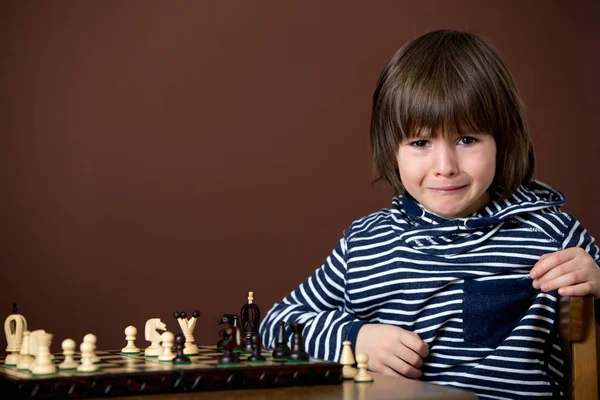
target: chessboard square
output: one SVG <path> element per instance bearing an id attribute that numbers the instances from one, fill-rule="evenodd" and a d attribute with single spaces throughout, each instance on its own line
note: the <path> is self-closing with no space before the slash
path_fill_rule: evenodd
<path id="1" fill-rule="evenodd" d="M 204 360 L 213 360 L 214 358 L 215 357 L 199 356 L 195 356 L 193 357 L 189 357 L 194 361 L 202 362 Z"/>
<path id="2" fill-rule="evenodd" d="M 199 355 L 203 356 L 212 357 L 220 357 L 223 353 L 224 352 L 220 352 L 214 351 L 214 349 L 206 351 L 200 353 Z"/>
<path id="3" fill-rule="evenodd" d="M 152 358 L 147 358 L 143 361 L 147 364 L 150 365 L 158 364 L 162 364 L 162 363 L 159 359 L 158 361 L 158 357 L 154 357 Z"/>
<path id="4" fill-rule="evenodd" d="M 202 363 L 198 363 L 195 365 L 202 365 L 213 366 L 217 365 L 218 361 L 217 359 L 212 359 L 214 360 L 208 360 L 200 362 Z"/>
<path id="5" fill-rule="evenodd" d="M 119 361 L 113 361 L 113 364 L 122 365 L 144 365 L 148 364 L 144 361 L 134 360 L 123 360 Z"/>

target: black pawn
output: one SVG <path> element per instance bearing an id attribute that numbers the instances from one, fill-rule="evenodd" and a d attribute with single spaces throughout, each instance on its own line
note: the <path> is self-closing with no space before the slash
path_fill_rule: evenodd
<path id="1" fill-rule="evenodd" d="M 227 324 L 220 330 L 219 334 L 222 338 L 228 338 L 222 342 L 223 348 L 223 352 L 221 356 L 218 360 L 218 364 L 238 364 L 240 361 L 239 356 L 233 350 L 237 348 L 236 340 L 235 337 L 237 333 L 237 329 L 232 324 Z"/>
<path id="2" fill-rule="evenodd" d="M 243 352 L 247 353 L 253 351 L 253 347 L 252 342 L 253 333 L 251 332 L 246 332 L 242 341 L 243 341 L 241 348 Z"/>
<path id="3" fill-rule="evenodd" d="M 309 361 L 309 354 L 305 351 L 303 338 L 302 333 L 305 324 L 297 323 L 291 323 L 290 326 L 293 332 L 292 339 L 292 348 L 289 356 L 287 357 L 291 360 L 296 361 Z"/>
<path id="4" fill-rule="evenodd" d="M 253 349 L 252 355 L 248 357 L 247 361 L 252 362 L 262 362 L 266 361 L 266 358 L 261 354 L 262 350 L 262 338 L 259 333 L 254 333 L 256 334 L 253 334 L 251 339 L 252 345 L 252 351 Z"/>
<path id="5" fill-rule="evenodd" d="M 275 342 L 275 347 L 272 353 L 272 357 L 275 359 L 287 359 L 290 353 L 290 349 L 287 344 L 288 338 L 285 328 L 285 322 L 280 320 L 279 324 L 277 336 Z"/>
<path id="6" fill-rule="evenodd" d="M 191 362 L 190 358 L 186 356 L 185 356 L 183 352 L 185 343 L 185 337 L 182 333 L 177 333 L 175 336 L 176 350 L 176 355 L 174 359 L 171 361 L 175 364 L 190 364 Z"/>
<path id="7" fill-rule="evenodd" d="M 218 364 L 236 364 L 240 363 L 240 360 L 238 354 L 230 350 L 225 349 L 222 354 L 219 358 L 218 360 Z"/>

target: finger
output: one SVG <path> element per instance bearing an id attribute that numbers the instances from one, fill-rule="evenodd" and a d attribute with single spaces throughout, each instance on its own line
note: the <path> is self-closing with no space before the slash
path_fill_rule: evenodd
<path id="1" fill-rule="evenodd" d="M 558 278 L 563 275 L 573 272 L 572 269 L 577 266 L 573 264 L 565 263 L 556 266 L 552 269 L 533 281 L 533 287 L 537 289 L 548 290 L 546 289 L 542 289 L 542 286 L 546 285 L 553 280 Z"/>
<path id="2" fill-rule="evenodd" d="M 420 368 L 423 362 L 421 356 L 406 346 L 403 345 L 396 348 L 394 352 L 394 355 L 405 362 L 416 368 Z"/>
<path id="3" fill-rule="evenodd" d="M 559 265 L 569 261 L 576 257 L 578 253 L 578 248 L 571 248 L 551 253 L 544 254 L 538 261 L 530 271 L 530 275 L 532 279 L 540 278 L 549 271 Z"/>
<path id="4" fill-rule="evenodd" d="M 422 374 L 423 372 L 401 359 L 396 357 L 391 357 L 384 360 L 384 363 L 389 367 L 398 373 L 406 377 L 413 379 L 418 379 Z"/>
<path id="5" fill-rule="evenodd" d="M 582 283 L 565 287 L 561 287 L 558 291 L 561 296 L 584 296 L 588 294 L 593 292 L 594 288 L 594 284 L 590 281 Z"/>
<path id="6" fill-rule="evenodd" d="M 560 277 L 583 269 L 580 263 L 574 262 L 574 260 L 570 260 L 562 264 L 557 265 L 552 269 L 547 272 L 542 276 L 534 280 L 533 286 L 536 288 L 542 288 L 543 285 L 548 283 Z"/>
<path id="7" fill-rule="evenodd" d="M 584 273 L 581 273 L 582 270 L 578 270 L 576 271 L 567 273 L 559 276 L 554 279 L 549 280 L 541 283 L 540 288 L 542 291 L 547 292 L 557 289 L 562 288 L 569 286 L 576 285 L 587 282 L 589 280 L 585 278 Z"/>
<path id="8" fill-rule="evenodd" d="M 416 353 L 419 357 L 424 358 L 429 354 L 429 346 L 416 334 L 412 332 L 408 331 L 404 331 L 400 338 L 400 343 Z"/>
<path id="9" fill-rule="evenodd" d="M 397 376 L 401 375 L 401 374 L 389 367 L 385 365 L 380 365 L 382 366 L 378 366 L 377 369 L 372 369 L 373 372 L 377 372 L 382 374 L 384 375 L 397 377 Z"/>

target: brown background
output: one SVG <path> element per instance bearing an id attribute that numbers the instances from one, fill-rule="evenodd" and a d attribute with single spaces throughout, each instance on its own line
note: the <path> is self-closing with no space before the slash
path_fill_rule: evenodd
<path id="1" fill-rule="evenodd" d="M 55 334 L 53 350 L 68 336 L 79 342 L 88 331 L 97 334 L 99 348 L 119 348 L 125 345 L 123 329 L 130 323 L 138 328 L 138 347 L 146 346 L 142 331 L 147 318 L 160 317 L 173 331 L 179 331 L 171 312 L 199 308 L 202 312 L 195 334 L 198 343 L 211 344 L 217 340 L 216 321 L 221 312 L 238 312 L 251 289 L 264 313 L 320 265 L 351 221 L 390 204 L 390 191 L 382 185 L 372 185 L 368 141 L 371 96 L 379 73 L 392 53 L 405 41 L 435 28 L 457 28 L 483 34 L 499 48 L 517 80 L 527 106 L 538 157 L 538 178 L 561 189 L 570 198 L 566 210 L 574 213 L 593 234 L 600 235 L 600 189 L 596 182 L 596 157 L 600 150 L 597 125 L 599 52 L 599 2 L 505 1 L 186 1 L 14 1 L 3 1 L 0 10 L 0 269 L 0 315 L 9 315 L 12 301 L 17 301 L 32 330 L 42 328 Z"/>

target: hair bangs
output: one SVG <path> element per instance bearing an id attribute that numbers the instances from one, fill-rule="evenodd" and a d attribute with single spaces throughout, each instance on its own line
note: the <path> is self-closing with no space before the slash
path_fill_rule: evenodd
<path id="1" fill-rule="evenodd" d="M 495 130 L 491 122 L 497 119 L 490 115 L 493 111 L 490 100 L 483 89 L 486 85 L 480 82 L 466 79 L 468 75 L 459 70 L 454 62 L 439 62 L 430 71 L 426 71 L 408 87 L 396 93 L 401 97 L 397 102 L 397 123 L 401 141 L 417 138 L 429 139 L 441 136 L 491 133 Z"/>

